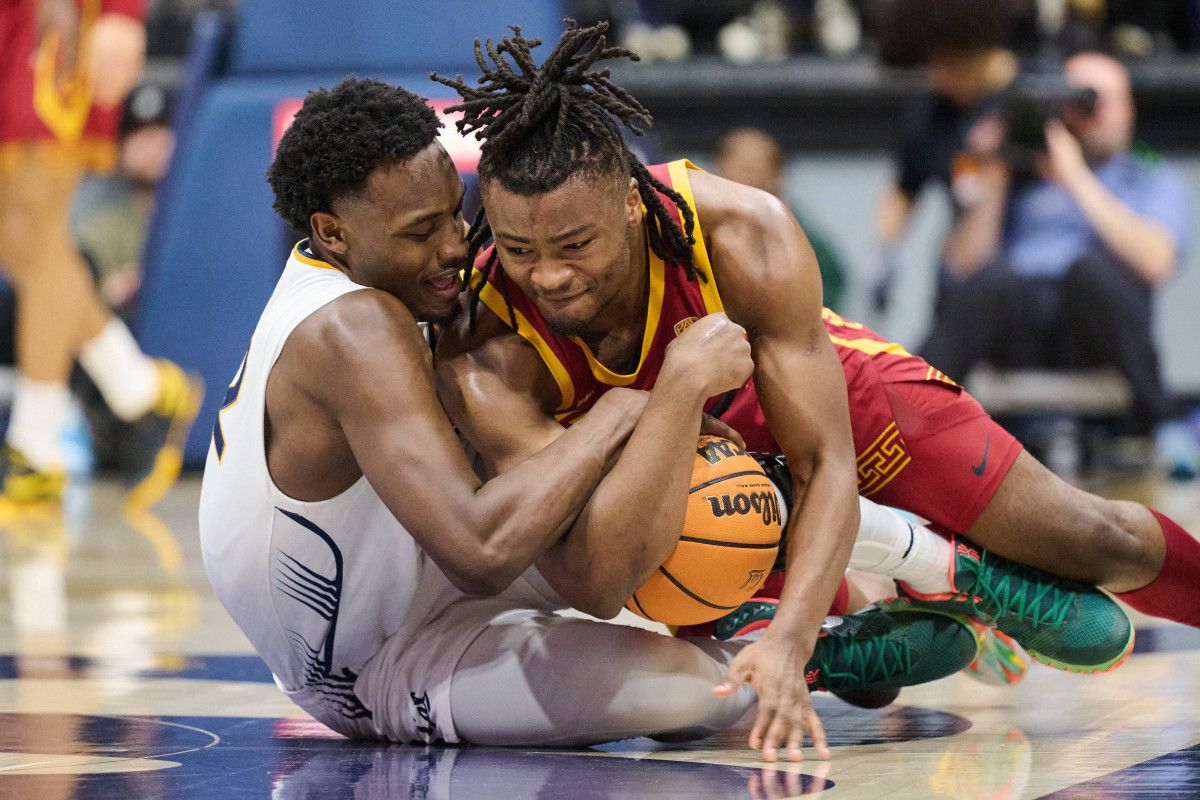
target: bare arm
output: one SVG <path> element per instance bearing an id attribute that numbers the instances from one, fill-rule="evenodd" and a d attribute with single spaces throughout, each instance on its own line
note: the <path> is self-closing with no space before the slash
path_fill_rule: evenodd
<path id="1" fill-rule="evenodd" d="M 565 531 L 604 474 L 605 464 L 631 431 L 628 396 L 617 396 L 538 454 L 514 466 L 504 475 L 483 485 L 475 475 L 436 397 L 430 353 L 413 318 L 401 303 L 383 292 L 367 290 L 345 295 L 314 314 L 290 338 L 279 363 L 296 376 L 296 384 L 340 429 L 357 465 L 395 517 L 459 588 L 475 595 L 501 592 Z"/>
<path id="2" fill-rule="evenodd" d="M 771 430 L 788 459 L 797 500 L 788 523 L 788 573 L 783 597 L 770 631 L 812 644 L 839 583 L 857 530 L 857 483 L 845 381 L 841 365 L 821 318 L 821 291 L 816 260 L 800 227 L 784 206 L 765 194 L 725 184 L 709 175 L 692 177 L 700 212 L 709 232 L 715 270 L 729 314 L 748 329 L 755 362 L 754 380 Z"/>
<path id="3" fill-rule="evenodd" d="M 671 554 L 681 532 L 703 404 L 709 396 L 741 384 L 750 372 L 749 348 L 740 329 L 722 316 L 705 319 L 668 348 L 668 357 L 629 440 L 568 533 L 542 554 L 536 565 L 553 588 L 573 607 L 602 618 L 615 616 L 629 596 Z M 439 350 L 438 376 L 440 397 L 461 431 L 481 453 L 491 474 L 504 473 L 566 434 L 545 409 L 556 401 L 557 390 L 547 383 L 549 375 L 534 349 L 514 334 L 504 334 L 468 348 L 444 337 Z"/>
<path id="4" fill-rule="evenodd" d="M 698 213 L 708 232 L 713 266 L 729 315 L 748 329 L 755 359 L 754 379 L 769 427 L 790 462 L 796 498 L 786 531 L 788 552 L 787 576 L 776 615 L 761 639 L 739 652 L 715 692 L 728 695 L 742 682 L 752 683 L 759 697 L 758 715 L 750 736 L 750 747 L 762 747 L 765 759 L 774 761 L 778 747 L 786 746 L 789 759 L 799 759 L 806 730 L 821 757 L 829 758 L 823 727 L 811 704 L 803 676 L 822 622 L 842 577 L 858 527 L 856 470 L 844 374 L 821 318 L 821 287 L 814 255 L 798 223 L 774 197 L 700 173 L 692 178 Z"/>
<path id="5" fill-rule="evenodd" d="M 1175 242 L 1165 226 L 1134 211 L 1104 186 L 1086 163 L 1079 143 L 1059 121 L 1051 121 L 1045 130 L 1049 162 L 1054 175 L 1073 197 L 1101 240 L 1119 259 L 1127 264 L 1147 282 L 1153 284 L 1167 280 L 1174 272 L 1177 256 Z"/>

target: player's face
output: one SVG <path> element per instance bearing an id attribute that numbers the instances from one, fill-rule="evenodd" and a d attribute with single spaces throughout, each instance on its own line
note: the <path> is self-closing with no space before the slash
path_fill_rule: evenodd
<path id="1" fill-rule="evenodd" d="M 636 285 L 631 256 L 642 222 L 642 208 L 635 184 L 615 177 L 574 175 L 554 191 L 526 197 L 507 191 L 496 179 L 483 186 L 483 198 L 489 222 L 505 272 L 533 300 L 552 331 L 560 335 L 581 335 L 589 330 L 622 292 Z"/>
<path id="2" fill-rule="evenodd" d="M 408 160 L 378 167 L 369 177 L 365 189 L 358 196 L 347 199 L 337 211 L 345 225 L 345 261 L 351 277 L 358 283 L 385 290 L 400 299 L 419 320 L 446 321 L 457 311 L 462 271 L 466 263 L 466 243 L 462 212 L 463 184 L 443 146 L 436 142 Z"/>

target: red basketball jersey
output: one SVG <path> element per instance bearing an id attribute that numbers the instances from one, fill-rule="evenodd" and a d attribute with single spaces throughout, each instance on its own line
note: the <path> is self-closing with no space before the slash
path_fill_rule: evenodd
<path id="1" fill-rule="evenodd" d="M 510 320 L 502 291 L 512 300 L 520 335 L 533 345 L 556 380 L 561 398 L 554 415 L 566 426 L 588 411 L 600 395 L 612 387 L 651 389 L 657 378 L 669 343 L 699 317 L 725 310 L 711 265 L 699 219 L 695 219 L 693 260 L 702 278 L 697 281 L 688 280 L 682 266 L 664 263 L 653 251 L 649 251 L 650 291 L 639 364 L 631 374 L 615 373 L 599 362 L 585 343 L 577 337 L 563 337 L 550 332 L 535 304 L 498 267 L 480 295 L 484 303 L 503 320 Z M 861 360 L 884 355 L 886 363 L 874 365 L 877 372 L 887 371 L 889 380 L 943 380 L 951 382 L 898 344 L 885 340 L 859 323 L 849 321 L 824 308 L 823 321 L 844 365 L 848 382 L 861 370 Z M 768 427 L 751 378 L 733 397 L 711 398 L 706 408 L 719 412 L 719 417 L 742 435 L 752 451 L 779 452 L 779 448 Z M 695 209 L 688 171 L 699 169 L 688 161 L 682 160 L 648 167 L 650 173 L 678 193 Z M 882 414 L 884 409 L 856 409 L 851 390 L 851 412 Z M 678 219 L 678 210 L 670 198 L 660 195 L 668 210 Z M 490 250 L 480 257 L 480 266 L 490 254 Z"/>

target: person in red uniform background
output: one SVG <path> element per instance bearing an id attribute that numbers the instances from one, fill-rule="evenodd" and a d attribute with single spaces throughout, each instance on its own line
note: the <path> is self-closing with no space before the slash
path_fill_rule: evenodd
<path id="1" fill-rule="evenodd" d="M 122 102 L 140 75 L 145 55 L 144 0 L 0 0 L 0 268 L 17 288 L 16 357 L 18 376 L 5 450 L 4 500 L 20 505 L 60 499 L 66 476 L 62 439 L 69 401 L 67 378 L 76 358 L 119 418 L 130 421 L 147 419 L 147 462 L 131 476 L 129 501 L 143 505 L 155 502 L 178 475 L 182 443 L 199 407 L 200 386 L 174 363 L 145 356 L 126 327 L 107 310 L 69 236 L 68 214 L 77 187 L 85 171 L 110 171 L 115 161 L 115 143 Z"/>
<path id="2" fill-rule="evenodd" d="M 570 29 L 540 69 L 520 33 L 496 46 L 494 60 L 510 54 L 515 64 L 485 70 L 479 85 L 434 77 L 462 94 L 465 131 L 482 131 L 481 181 L 485 211 L 471 230 L 475 274 L 467 277 L 482 306 L 474 334 L 449 333 L 441 342 L 450 358 L 438 376 L 454 384 L 446 395 L 479 412 L 463 434 L 516 438 L 519 421 L 509 406 L 487 423 L 490 397 L 476 396 L 486 370 L 498 371 L 504 386 L 531 394 L 545 414 L 567 424 L 612 386 L 652 387 L 666 345 L 695 318 L 722 312 L 748 331 L 756 366 L 753 380 L 734 396 L 715 399 L 708 408 L 742 435 L 749 446 L 787 455 L 796 498 L 788 531 L 789 566 L 774 623 L 731 667 L 722 691 L 748 680 L 760 694 L 760 715 L 751 738 L 797 753 L 805 729 L 820 743 L 821 731 L 798 674 L 846 564 L 858 520 L 854 493 L 911 511 L 1002 556 L 1068 579 L 1101 585 L 1144 612 L 1200 626 L 1200 604 L 1193 589 L 1200 577 L 1200 544 L 1167 517 L 1139 504 L 1107 500 L 1070 487 L 1035 461 L 951 378 L 861 325 L 821 309 L 818 270 L 802 232 L 786 209 L 764 193 L 707 175 L 684 162 L 645 168 L 622 145 L 614 117 L 633 128 L 650 122 L 647 111 L 603 73 L 585 72 L 601 55 L 626 54 L 593 38 L 600 30 Z M 491 364 L 478 342 L 515 332 L 525 346 L 508 348 Z M 645 574 L 626 552 L 628 585 L 615 588 L 627 596 Z M 965 541 L 957 550 L 955 573 L 980 554 Z"/>

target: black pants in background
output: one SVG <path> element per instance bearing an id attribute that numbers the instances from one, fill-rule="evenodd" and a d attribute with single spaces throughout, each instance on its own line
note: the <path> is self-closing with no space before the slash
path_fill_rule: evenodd
<path id="1" fill-rule="evenodd" d="M 953 379 L 963 379 L 974 366 L 984 361 L 1000 369 L 1037 368 L 1077 369 L 1113 365 L 1129 380 L 1134 396 L 1133 421 L 1140 432 L 1147 433 L 1169 414 L 1170 403 L 1163 384 L 1157 352 L 1153 340 L 1153 289 L 1127 266 L 1106 252 L 1091 253 L 1076 261 L 1062 279 L 1037 279 L 1018 276 L 1005 263 L 987 267 L 953 288 L 944 299 L 938 320 L 921 356 Z"/>

